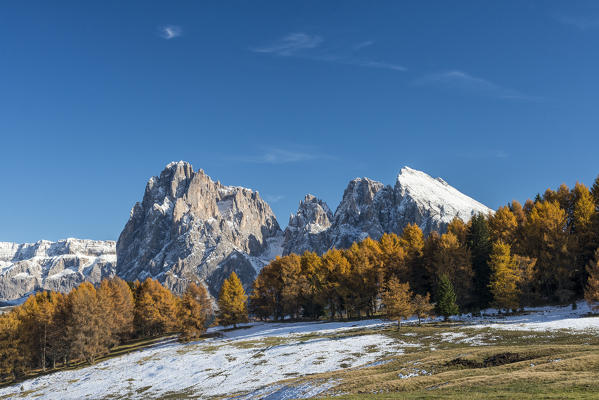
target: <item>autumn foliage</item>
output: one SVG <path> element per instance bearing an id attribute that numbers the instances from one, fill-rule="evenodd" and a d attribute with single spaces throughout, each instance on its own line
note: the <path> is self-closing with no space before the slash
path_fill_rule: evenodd
<path id="1" fill-rule="evenodd" d="M 83 362 L 91 364 L 117 346 L 133 339 L 163 335 L 169 333 L 181 332 L 180 339 L 186 341 L 197 339 L 204 333 L 211 319 L 212 309 L 208 295 L 204 287 L 192 283 L 180 299 L 156 281 L 148 278 L 143 283 L 135 282 L 130 284 L 118 278 L 104 280 L 97 288 L 89 283 L 83 283 L 66 295 L 53 292 L 41 292 L 31 296 L 23 304 L 0 316 L 0 380 L 11 380 L 25 375 L 28 371 L 41 370 Z"/>
<path id="2" fill-rule="evenodd" d="M 385 233 L 377 240 L 367 238 L 347 249 L 331 249 L 321 255 L 309 252 L 278 257 L 259 272 L 248 298 L 238 276 L 234 272 L 223 282 L 218 298 L 218 323 L 227 326 L 248 322 L 248 312 L 254 318 L 280 320 L 284 319 L 357 318 L 384 315 L 400 324 L 402 320 L 416 315 L 419 321 L 436 314 L 447 318 L 460 312 L 476 312 L 491 305 L 505 310 L 547 304 L 567 304 L 583 298 L 597 311 L 599 306 L 599 176 L 591 190 L 578 182 L 572 190 L 563 184 L 555 191 L 549 190 L 522 205 L 515 201 L 488 215 L 476 215 L 467 223 L 457 218 L 449 224 L 445 233 L 432 232 L 426 239 L 418 225 L 407 225 L 401 234 Z M 23 376 L 33 370 L 43 370 L 82 362 L 93 363 L 114 348 L 133 339 L 179 333 L 179 341 L 198 340 L 214 320 L 212 303 L 204 285 L 191 283 L 180 298 L 153 279 L 130 283 L 115 277 L 96 286 L 85 282 L 67 294 L 44 292 L 30 296 L 23 304 L 0 316 L 0 379 L 7 381 Z"/>
<path id="3" fill-rule="evenodd" d="M 578 182 L 572 190 L 563 184 L 555 191 L 549 190 L 522 205 L 515 201 L 488 215 L 476 215 L 467 223 L 457 218 L 449 224 L 445 233 L 432 232 L 426 239 L 417 225 L 406 225 L 401 235 L 385 233 L 378 241 L 368 238 L 345 249 L 332 249 L 321 255 L 309 252 L 278 257 L 262 270 L 255 281 L 249 304 L 250 310 L 255 316 L 265 319 L 302 318 L 358 318 L 384 312 L 396 319 L 405 318 L 407 307 L 393 308 L 407 302 L 402 294 L 409 284 L 411 315 L 429 316 L 434 302 L 438 313 L 447 317 L 460 312 L 475 312 L 490 306 L 495 306 L 505 310 L 515 310 L 522 307 L 549 304 L 569 304 L 585 296 L 590 303 L 599 301 L 596 296 L 599 276 L 593 254 L 599 245 L 599 177 L 591 190 Z"/>

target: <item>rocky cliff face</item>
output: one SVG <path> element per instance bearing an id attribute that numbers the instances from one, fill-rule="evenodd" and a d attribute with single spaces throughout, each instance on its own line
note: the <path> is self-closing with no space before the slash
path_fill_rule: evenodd
<path id="1" fill-rule="evenodd" d="M 327 231 L 330 228 L 333 215 L 326 203 L 312 195 L 308 194 L 300 203 L 297 213 L 290 216 L 289 222 L 284 234 L 284 239 L 285 247 L 284 254 L 289 254 L 291 251 L 301 255 L 305 251 L 313 251 L 321 253 L 328 249 Z"/>
<path id="2" fill-rule="evenodd" d="M 66 239 L 55 242 L 42 240 L 35 243 L 20 244 L 8 242 L 0 242 L 0 301 L 7 302 L 17 300 L 35 291 L 48 290 L 67 292 L 84 281 L 98 283 L 102 279 L 114 276 L 116 264 L 115 241 L 103 241 L 72 239 Z"/>
<path id="3" fill-rule="evenodd" d="M 205 282 L 212 294 L 216 295 L 223 281 L 232 271 L 236 271 L 245 286 L 249 286 L 260 269 L 282 251 L 283 234 L 268 204 L 260 198 L 257 192 L 241 187 L 226 186 L 212 180 L 201 170 L 195 172 L 188 162 L 169 163 L 159 176 L 153 177 L 148 181 L 142 202 L 136 204 L 133 208 L 129 219 L 117 242 L 117 274 L 127 280 L 143 279 L 150 277 L 157 279 L 175 292 L 182 292 L 190 281 L 200 280 Z"/>
<path id="4" fill-rule="evenodd" d="M 305 201 L 301 203 L 297 214 L 291 217 L 289 225 L 285 232 L 284 254 L 303 252 L 309 250 L 321 253 L 331 248 L 347 248 L 354 242 L 362 240 L 367 237 L 378 239 L 386 232 L 401 233 L 407 224 L 412 223 L 418 224 L 426 236 L 433 231 L 443 232 L 451 220 L 456 216 L 468 222 L 474 214 L 493 212 L 489 208 L 453 188 L 440 178 L 433 178 L 422 172 L 405 166 L 401 171 L 394 186 L 385 185 L 367 178 L 356 178 L 349 183 L 344 193 L 342 200 L 330 221 L 330 227 L 319 231 L 317 236 L 309 233 L 311 220 L 305 217 Z M 303 234 L 297 232 L 309 232 Z"/>
<path id="5" fill-rule="evenodd" d="M 116 274 L 127 280 L 155 278 L 176 292 L 182 292 L 190 281 L 204 281 L 213 295 L 217 295 L 223 280 L 234 270 L 248 289 L 259 270 L 277 255 L 313 251 L 320 254 L 331 248 L 345 248 L 369 236 L 377 240 L 385 232 L 400 233 L 408 223 L 417 223 L 427 235 L 433 230 L 444 231 L 448 223 L 457 216 L 468 222 L 473 214 L 492 212 L 488 208 L 450 186 L 440 178 L 433 178 L 424 173 L 407 167 L 402 169 L 393 187 L 365 178 L 356 178 L 348 184 L 341 202 L 333 214 L 325 202 L 309 194 L 300 203 L 297 213 L 291 215 L 287 229 L 282 232 L 268 204 L 254 191 L 241 187 L 225 186 L 210 179 L 202 170 L 196 171 L 186 161 L 168 164 L 159 176 L 152 177 L 147 183 L 143 199 L 132 208 L 130 217 L 117 242 L 70 239 L 54 242 L 42 241 L 31 244 L 0 243 L 0 301 L 16 300 L 34 291 L 47 289 L 66 292 L 84 281 L 96 282 Z"/>

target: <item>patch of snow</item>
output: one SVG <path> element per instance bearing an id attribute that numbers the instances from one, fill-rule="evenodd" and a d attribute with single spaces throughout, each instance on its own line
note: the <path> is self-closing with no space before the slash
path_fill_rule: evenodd
<path id="1" fill-rule="evenodd" d="M 369 368 L 371 367 L 385 365 L 394 361 L 393 359 L 387 359 L 389 360 L 384 360 L 372 362 L 362 366 L 361 368 Z"/>
<path id="2" fill-rule="evenodd" d="M 246 329 L 222 332 L 224 337 L 188 344 L 163 343 L 144 350 L 113 358 L 89 367 L 42 376 L 0 389 L 0 396 L 18 396 L 22 390 L 29 392 L 23 396 L 32 398 L 40 396 L 46 399 L 79 399 L 87 397 L 102 398 L 113 396 L 136 399 L 157 398 L 184 392 L 200 397 L 225 396 L 244 390 L 250 393 L 247 398 L 260 398 L 256 393 L 253 397 L 252 392 L 262 389 L 275 399 L 297 398 L 315 396 L 333 386 L 334 382 L 272 388 L 272 384 L 292 377 L 356 367 L 373 362 L 397 345 L 392 339 L 384 335 L 374 334 L 334 337 L 318 337 L 308 340 L 301 340 L 300 333 L 312 327 L 311 332 L 326 332 L 336 327 L 341 330 L 354 328 L 353 324 L 345 323 L 322 324 L 320 331 L 317 324 L 259 324 Z M 281 337 L 282 343 L 267 347 L 241 342 L 271 336 L 276 334 Z"/>
<path id="3" fill-rule="evenodd" d="M 524 314 L 520 315 L 512 315 L 502 316 L 497 314 L 490 317 L 467 317 L 462 320 L 473 322 L 468 328 L 489 328 L 509 330 L 544 331 L 554 330 L 599 331 L 599 316 L 586 317 L 591 311 L 586 302 L 581 301 L 577 303 L 577 310 L 572 310 L 571 306 L 552 306 L 532 308 L 526 308 Z M 488 310 L 483 314 L 490 314 Z"/>
<path id="4" fill-rule="evenodd" d="M 328 380 L 323 382 L 307 382 L 296 385 L 275 385 L 266 387 L 252 392 L 246 395 L 234 397 L 234 399 L 244 400 L 257 399 L 279 400 L 292 399 L 299 399 L 312 398 L 322 394 L 335 386 L 338 382 L 334 380 Z"/>
<path id="5" fill-rule="evenodd" d="M 217 202 L 217 206 L 220 214 L 222 215 L 220 216 L 226 216 L 231 213 L 233 212 L 233 200 L 232 198 L 228 198 Z"/>
<path id="6" fill-rule="evenodd" d="M 408 374 L 399 373 L 398 376 L 401 379 L 405 379 L 426 375 L 431 375 L 431 373 L 425 370 L 421 369 L 413 369 L 412 371 L 407 373 Z"/>
<path id="7" fill-rule="evenodd" d="M 46 279 L 52 280 L 55 279 L 60 279 L 64 277 L 72 274 L 76 274 L 78 272 L 68 268 L 67 268 L 57 273 L 47 277 Z"/>

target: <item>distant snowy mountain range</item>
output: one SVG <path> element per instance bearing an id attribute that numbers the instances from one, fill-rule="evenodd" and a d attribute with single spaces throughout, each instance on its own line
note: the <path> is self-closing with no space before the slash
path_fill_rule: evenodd
<path id="1" fill-rule="evenodd" d="M 0 301 L 7 303 L 16 302 L 34 292 L 42 290 L 67 291 L 85 281 L 96 283 L 100 282 L 103 278 L 114 276 L 116 265 L 116 242 L 110 241 L 85 240 L 69 238 L 55 242 L 41 240 L 35 243 L 20 244 L 8 242 L 0 242 Z"/>
<path id="2" fill-rule="evenodd" d="M 95 283 L 106 277 L 117 275 L 129 280 L 155 278 L 176 292 L 182 292 L 189 282 L 198 280 L 205 283 L 212 294 L 216 295 L 223 280 L 234 270 L 248 288 L 259 270 L 277 255 L 310 251 L 322 253 L 331 248 L 344 248 L 369 236 L 377 240 L 385 232 L 400 233 L 408 223 L 417 223 L 426 234 L 435 231 L 444 231 L 448 223 L 457 216 L 467 222 L 474 214 L 493 212 L 489 208 L 458 191 L 440 178 L 433 178 L 423 172 L 406 167 L 402 168 L 393 187 L 365 178 L 356 178 L 349 183 L 334 214 L 325 202 L 309 194 L 300 203 L 297 212 L 291 215 L 286 230 L 282 231 L 269 205 L 253 190 L 241 187 L 226 186 L 214 181 L 201 170 L 195 171 L 189 163 L 181 161 L 168 164 L 159 176 L 149 178 L 142 201 L 135 204 L 128 221 L 117 242 L 70 239 L 55 242 L 41 241 L 31 244 L 0 242 L 0 301 L 15 301 L 35 291 L 44 290 L 67 291 L 85 280 Z"/>

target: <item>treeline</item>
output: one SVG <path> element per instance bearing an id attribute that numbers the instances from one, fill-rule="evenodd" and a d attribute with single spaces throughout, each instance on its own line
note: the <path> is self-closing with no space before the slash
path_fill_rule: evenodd
<path id="1" fill-rule="evenodd" d="M 339 318 L 372 316 L 386 306 L 387 310 L 398 305 L 385 304 L 385 295 L 389 298 L 389 286 L 395 287 L 397 292 L 401 282 L 410 296 L 431 294 L 440 315 L 476 311 L 492 306 L 509 310 L 527 306 L 573 303 L 585 295 L 590 304 L 599 300 L 599 272 L 593 255 L 599 244 L 599 176 L 591 190 L 578 182 L 572 190 L 563 184 L 555 191 L 549 190 L 522 205 L 516 201 L 498 209 L 494 214 L 474 216 L 467 224 L 457 218 L 450 223 L 446 233 L 440 235 L 434 232 L 425 238 L 417 225 L 408 225 L 401 235 L 385 234 L 377 241 L 368 238 L 344 250 L 333 249 L 320 256 L 310 252 L 279 257 L 262 269 L 255 282 L 249 305 L 251 312 L 262 319 L 303 318 Z M 456 308 L 447 298 L 455 296 Z M 403 303 L 414 302 L 404 295 Z M 408 307 L 403 313 L 414 311 Z"/>
<path id="2" fill-rule="evenodd" d="M 54 368 L 82 361 L 92 363 L 115 347 L 133 339 L 157 336 L 180 331 L 180 340 L 186 341 L 198 338 L 212 320 L 212 307 L 206 290 L 202 285 L 190 284 L 185 293 L 179 298 L 158 282 L 149 278 L 142 282 L 128 283 L 118 278 L 102 281 L 98 288 L 89 283 L 82 284 L 67 294 L 52 292 L 41 292 L 31 296 L 23 304 L 0 316 L 0 377 L 4 380 L 13 380 L 32 370 Z"/>
<path id="3" fill-rule="evenodd" d="M 401 235 L 385 234 L 377 241 L 368 238 L 344 250 L 333 249 L 320 256 L 311 252 L 278 257 L 261 270 L 255 281 L 249 300 L 235 272 L 225 280 L 220 290 L 216 315 L 205 287 L 192 283 L 180 298 L 153 279 L 130 283 L 117 278 L 104 281 L 97 287 L 85 282 L 67 294 L 44 292 L 30 296 L 25 303 L 0 316 L 0 380 L 12 380 L 33 371 L 60 367 L 82 362 L 92 363 L 115 347 L 135 339 L 178 333 L 181 341 L 198 339 L 210 324 L 234 325 L 248 321 L 248 313 L 260 319 L 307 318 L 351 318 L 377 315 L 382 312 L 397 321 L 415 315 L 420 319 L 435 313 L 447 317 L 462 312 L 478 311 L 489 306 L 512 310 L 525 306 L 573 303 L 583 297 L 594 306 L 599 302 L 599 176 L 591 190 L 579 183 L 571 190 L 563 184 L 557 191 L 549 190 L 522 205 L 515 201 L 497 210 L 493 215 L 476 215 L 467 223 L 455 218 L 442 236 L 435 232 L 425 238 L 418 225 L 407 225 Z"/>

